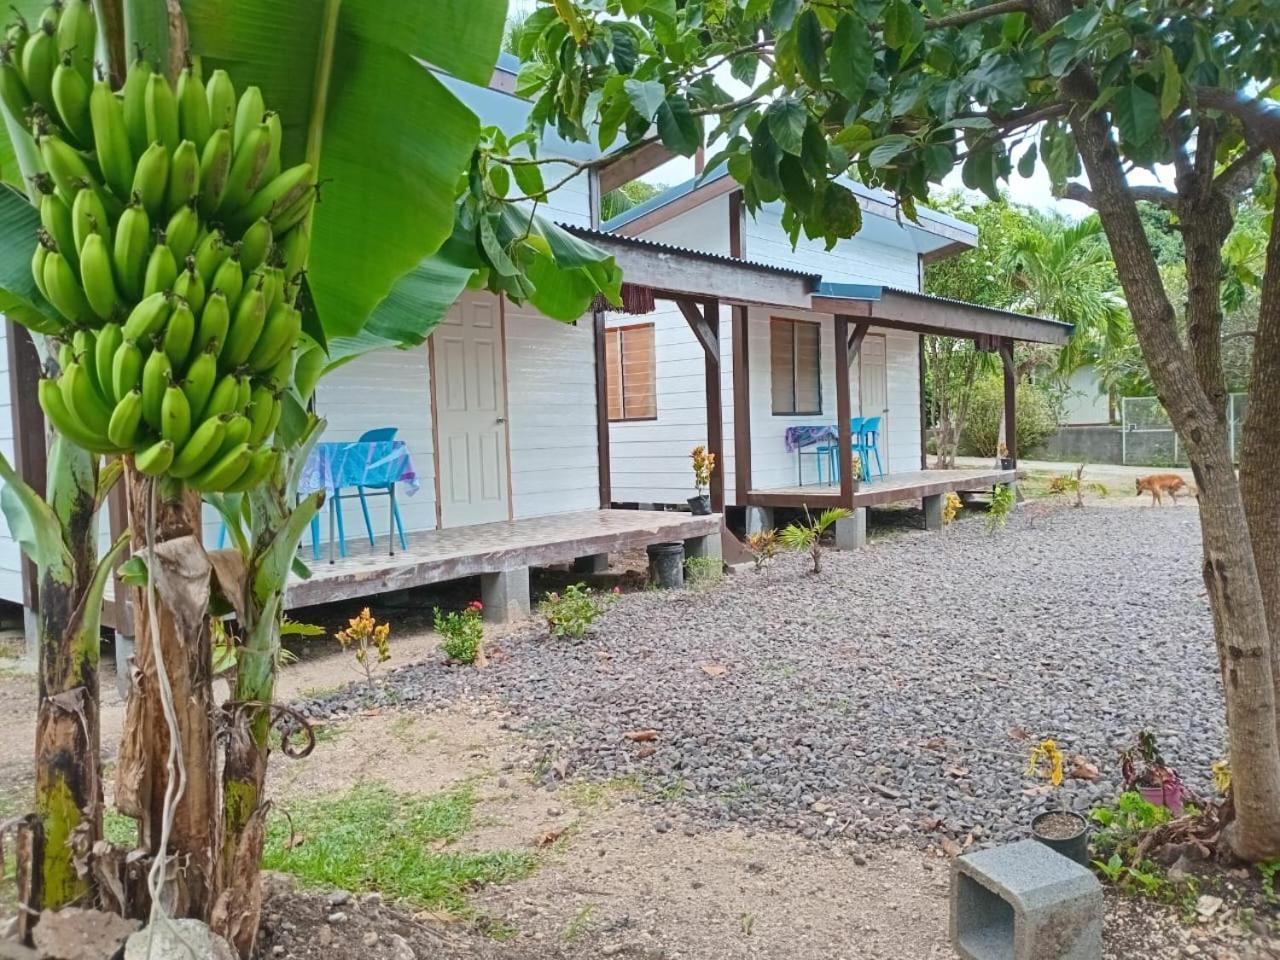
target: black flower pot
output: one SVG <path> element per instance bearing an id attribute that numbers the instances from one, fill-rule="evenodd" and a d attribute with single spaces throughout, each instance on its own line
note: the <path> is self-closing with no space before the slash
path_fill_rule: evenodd
<path id="1" fill-rule="evenodd" d="M 1066 810 L 1052 810 L 1039 814 L 1032 820 L 1031 827 L 1033 837 L 1050 848 L 1085 867 L 1089 867 L 1090 863 L 1088 844 L 1088 823 L 1080 814 Z"/>
<path id="2" fill-rule="evenodd" d="M 692 514 L 697 515 L 709 515 L 712 513 L 709 495 L 701 495 L 693 497 L 687 499 Z"/>
<path id="3" fill-rule="evenodd" d="M 1002 470 L 1014 470 L 1016 467 L 1016 460 L 1008 457 L 1002 457 L 1000 460 L 1000 466 Z"/>

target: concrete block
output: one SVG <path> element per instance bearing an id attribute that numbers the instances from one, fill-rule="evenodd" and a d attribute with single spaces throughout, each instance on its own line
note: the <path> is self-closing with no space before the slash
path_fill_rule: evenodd
<path id="1" fill-rule="evenodd" d="M 593 574 L 606 573 L 609 568 L 609 554 L 601 553 L 576 558 L 573 565 L 573 573 Z"/>
<path id="2" fill-rule="evenodd" d="M 951 944 L 964 960 L 1100 960 L 1102 953 L 1103 896 L 1101 886 L 1092 872 L 1035 840 L 1025 840 L 959 857 L 952 864 L 950 927 Z"/>
<path id="3" fill-rule="evenodd" d="M 686 559 L 692 557 L 724 557 L 720 533 L 716 532 L 715 534 L 685 539 L 684 544 L 684 554 Z"/>
<path id="4" fill-rule="evenodd" d="M 745 531 L 748 536 L 773 528 L 774 524 L 774 512 L 772 507 L 749 506 L 745 508 Z"/>
<path id="5" fill-rule="evenodd" d="M 484 620 L 491 623 L 502 623 L 525 618 L 531 614 L 529 568 L 522 567 L 481 575 L 481 598 L 483 605 Z"/>
<path id="6" fill-rule="evenodd" d="M 114 644 L 117 692 L 122 700 L 127 700 L 131 690 L 132 664 L 135 646 L 135 637 L 116 630 L 114 634 Z"/>
<path id="7" fill-rule="evenodd" d="M 866 508 L 855 508 L 851 517 L 837 521 L 834 528 L 835 550 L 853 550 L 866 545 Z"/>
<path id="8" fill-rule="evenodd" d="M 943 527 L 943 506 L 945 493 L 922 497 L 926 531 L 940 531 Z"/>

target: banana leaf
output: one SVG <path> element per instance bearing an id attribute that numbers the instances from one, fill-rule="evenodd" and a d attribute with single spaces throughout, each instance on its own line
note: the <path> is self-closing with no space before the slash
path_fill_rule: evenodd
<path id="1" fill-rule="evenodd" d="M 0 137 L 0 180 L 16 187 L 25 193 L 27 186 L 26 178 L 43 169 L 34 140 L 27 128 L 25 118 L 14 118 L 6 108 L 0 107 L 8 136 Z M 25 19 L 30 27 L 35 28 L 41 13 L 47 4 L 41 0 L 15 0 L 10 4 L 4 4 L 4 17 L 0 24 L 6 25 L 17 22 L 19 17 Z"/>
<path id="2" fill-rule="evenodd" d="M 0 184 L 0 313 L 38 332 L 46 332 L 58 326 L 55 310 L 44 299 L 35 285 L 31 265 L 35 244 L 36 232 L 40 225 L 39 213 L 16 188 L 6 184 Z"/>

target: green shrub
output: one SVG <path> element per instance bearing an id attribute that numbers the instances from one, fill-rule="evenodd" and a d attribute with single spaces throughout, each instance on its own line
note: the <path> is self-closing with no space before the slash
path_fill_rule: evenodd
<path id="1" fill-rule="evenodd" d="M 1004 389 L 1001 377 L 990 376 L 981 378 L 974 386 L 969 408 L 962 434 L 962 449 L 966 454 L 994 457 L 997 453 L 1004 414 Z M 1018 384 L 1016 397 L 1017 417 L 1016 427 L 1017 449 L 1025 455 L 1058 430 L 1059 424 L 1056 402 L 1043 390 L 1026 380 Z"/>
<path id="2" fill-rule="evenodd" d="M 466 609 L 460 612 L 443 613 L 439 608 L 434 608 L 434 629 L 442 636 L 441 649 L 451 661 L 468 664 L 476 662 L 483 640 L 482 606 L 479 601 L 473 601 Z"/>
<path id="3" fill-rule="evenodd" d="M 619 592 L 616 587 L 612 593 L 599 594 L 580 582 L 568 587 L 562 593 L 552 592 L 540 603 L 538 609 L 539 615 L 546 619 L 550 636 L 558 638 L 569 637 L 576 640 L 582 638 L 595 620 L 615 601 Z"/>
<path id="4" fill-rule="evenodd" d="M 690 557 L 685 560 L 685 574 L 687 583 L 692 589 L 699 590 L 709 589 L 724 581 L 724 570 L 722 558 L 708 556 L 706 557 Z"/>

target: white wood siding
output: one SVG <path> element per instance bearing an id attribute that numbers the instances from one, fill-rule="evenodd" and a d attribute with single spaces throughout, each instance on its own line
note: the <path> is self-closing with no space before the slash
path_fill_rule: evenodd
<path id="1" fill-rule="evenodd" d="M 7 324 L 0 323 L 0 451 L 11 465 L 15 462 L 13 412 L 11 406 L 8 361 Z M 0 519 L 0 599 L 20 603 L 22 599 L 21 566 L 21 552 L 16 541 L 10 536 L 7 524 Z"/>
<path id="2" fill-rule="evenodd" d="M 865 234 L 872 231 L 883 232 L 883 219 L 867 215 L 868 226 L 863 234 L 839 241 L 833 250 L 827 251 L 823 242 L 801 238 L 794 251 L 782 226 L 780 208 L 766 207 L 753 219 L 748 215 L 744 237 L 745 257 L 754 261 L 819 274 L 827 281 L 834 282 L 880 284 L 910 290 L 919 289 L 918 255 L 913 249 L 872 240 Z M 905 243 L 910 237 L 904 229 L 900 238 Z"/>
<path id="3" fill-rule="evenodd" d="M 587 317 L 575 325 L 562 323 L 509 303 L 504 304 L 513 513 L 519 519 L 599 507 L 594 348 L 591 318 Z"/>

